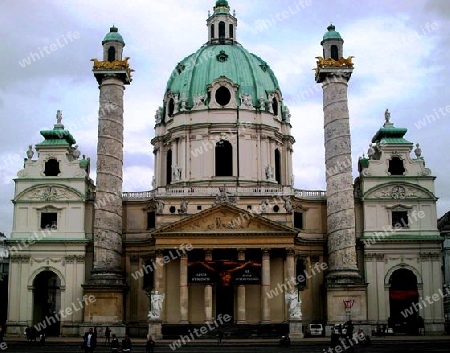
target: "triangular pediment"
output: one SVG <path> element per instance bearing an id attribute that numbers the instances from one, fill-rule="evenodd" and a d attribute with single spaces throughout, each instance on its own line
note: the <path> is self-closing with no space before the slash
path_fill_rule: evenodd
<path id="1" fill-rule="evenodd" d="M 273 234 L 288 234 L 294 236 L 296 233 L 294 229 L 270 220 L 262 216 L 239 208 L 229 204 L 219 204 L 207 210 L 205 210 L 194 215 L 185 217 L 181 220 L 155 230 L 152 235 L 158 236 L 158 234 L 169 233 L 239 233 L 243 232 Z"/>

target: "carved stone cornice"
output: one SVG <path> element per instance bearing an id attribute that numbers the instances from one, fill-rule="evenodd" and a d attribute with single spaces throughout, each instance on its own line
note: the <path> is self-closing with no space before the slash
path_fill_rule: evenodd
<path id="1" fill-rule="evenodd" d="M 140 258 L 141 257 L 137 254 L 130 254 L 129 256 L 130 262 L 139 262 Z"/>
<path id="2" fill-rule="evenodd" d="M 293 248 L 286 248 L 286 255 L 289 256 L 295 256 L 295 249 Z"/>
<path id="3" fill-rule="evenodd" d="M 364 256 L 365 260 L 372 261 L 370 260 L 383 261 L 385 260 L 385 254 L 381 253 L 365 253 Z"/>
<path id="4" fill-rule="evenodd" d="M 428 260 L 435 261 L 440 259 L 440 253 L 421 253 L 420 252 L 419 257 L 421 261 Z"/>
<path id="5" fill-rule="evenodd" d="M 311 255 L 310 258 L 311 263 L 316 263 L 320 262 L 320 256 L 318 255 Z"/>
<path id="6" fill-rule="evenodd" d="M 58 258 L 48 258 L 50 257 L 42 258 L 37 258 L 31 257 L 30 260 L 30 265 L 33 265 L 34 262 L 41 264 L 41 263 L 45 263 L 47 266 L 51 264 L 49 263 L 61 263 L 62 266 L 65 266 L 66 262 L 66 257 Z M 75 257 L 72 259 L 75 260 Z"/>
<path id="7" fill-rule="evenodd" d="M 12 263 L 25 263 L 29 262 L 31 257 L 28 255 L 19 255 L 15 256 L 11 256 L 10 259 Z"/>
<path id="8" fill-rule="evenodd" d="M 64 260 L 64 262 L 68 264 L 71 263 L 75 263 L 75 262 L 79 263 L 83 263 L 85 260 L 85 256 L 83 255 L 67 255 L 69 256 L 65 256 L 63 260 Z"/>

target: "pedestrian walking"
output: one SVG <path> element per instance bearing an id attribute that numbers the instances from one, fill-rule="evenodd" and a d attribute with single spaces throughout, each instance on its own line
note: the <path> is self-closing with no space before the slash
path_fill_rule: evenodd
<path id="1" fill-rule="evenodd" d="M 85 353 L 93 353 L 95 348 L 96 348 L 97 342 L 97 337 L 94 332 L 92 328 L 90 328 L 88 332 L 86 332 L 83 338 L 83 348 Z"/>
<path id="2" fill-rule="evenodd" d="M 112 334 L 111 347 L 111 353 L 118 353 L 119 351 L 120 346 L 119 341 L 116 335 L 114 334 Z"/>
<path id="3" fill-rule="evenodd" d="M 154 349 L 156 344 L 155 343 L 152 336 L 149 336 L 146 345 L 146 353 L 154 353 Z"/>
<path id="4" fill-rule="evenodd" d="M 223 341 L 224 333 L 222 329 L 219 329 L 218 332 L 217 336 L 218 338 L 218 345 L 222 345 L 223 343 Z"/>
<path id="5" fill-rule="evenodd" d="M 105 345 L 109 345 L 110 343 L 110 341 L 111 329 L 107 326 L 105 330 Z"/>
<path id="6" fill-rule="evenodd" d="M 124 338 L 122 341 L 122 352 L 127 353 L 131 352 L 132 344 L 130 338 L 126 334 Z"/>

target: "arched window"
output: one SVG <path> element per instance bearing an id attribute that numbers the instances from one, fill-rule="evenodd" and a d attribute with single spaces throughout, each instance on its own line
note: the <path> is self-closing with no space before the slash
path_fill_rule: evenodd
<path id="1" fill-rule="evenodd" d="M 278 184 L 281 184 L 281 157 L 280 153 L 278 149 L 276 149 L 275 152 L 275 178 Z"/>
<path id="2" fill-rule="evenodd" d="M 231 39 L 234 38 L 234 34 L 233 31 L 234 33 L 234 28 L 233 24 L 229 24 L 229 36 Z"/>
<path id="3" fill-rule="evenodd" d="M 44 174 L 47 176 L 58 176 L 59 172 L 60 174 L 59 162 L 55 159 L 50 159 L 45 163 L 45 167 Z"/>
<path id="4" fill-rule="evenodd" d="M 172 98 L 170 98 L 168 105 L 168 116 L 171 117 L 174 115 L 174 110 L 175 106 L 174 103 L 174 99 Z"/>
<path id="5" fill-rule="evenodd" d="M 389 162 L 389 167 L 388 171 L 390 174 L 391 175 L 403 175 L 405 171 L 404 165 L 403 164 L 403 160 L 402 160 L 398 157 L 393 157 Z"/>
<path id="6" fill-rule="evenodd" d="M 335 45 L 331 45 L 331 58 L 335 60 L 339 60 L 339 58 L 338 47 Z"/>
<path id="7" fill-rule="evenodd" d="M 272 102 L 272 106 L 273 114 L 276 116 L 278 116 L 278 102 L 276 98 L 273 98 Z"/>
<path id="8" fill-rule="evenodd" d="M 224 43 L 225 39 L 225 22 L 221 21 L 219 24 L 219 41 L 221 44 Z"/>
<path id="9" fill-rule="evenodd" d="M 215 35 L 215 29 L 214 24 L 211 24 L 211 39 L 214 39 Z"/>
<path id="10" fill-rule="evenodd" d="M 108 53 L 108 61 L 111 62 L 115 60 L 116 60 L 116 51 L 114 47 L 112 45 L 110 48 L 109 46 Z"/>
<path id="11" fill-rule="evenodd" d="M 221 140 L 216 144 L 215 151 L 215 164 L 216 176 L 233 176 L 232 153 L 232 148 L 231 143 L 225 140 Z"/>
<path id="12" fill-rule="evenodd" d="M 166 184 L 168 185 L 171 183 L 172 179 L 172 151 L 170 150 L 167 151 L 166 162 Z"/>

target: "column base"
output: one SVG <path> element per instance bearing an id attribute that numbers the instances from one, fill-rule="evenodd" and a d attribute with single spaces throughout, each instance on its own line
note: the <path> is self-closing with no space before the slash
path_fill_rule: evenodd
<path id="1" fill-rule="evenodd" d="M 246 324 L 247 323 L 246 320 L 239 320 L 235 323 L 238 324 Z"/>
<path id="2" fill-rule="evenodd" d="M 149 325 L 148 333 L 148 337 L 152 337 L 156 340 L 159 340 L 163 338 L 162 331 L 162 322 L 161 320 L 153 319 L 148 319 L 148 327 Z"/>
<path id="3" fill-rule="evenodd" d="M 337 270 L 333 270 L 329 271 L 326 277 L 326 285 L 333 285 L 338 284 L 336 285 L 347 284 L 362 284 L 362 279 L 358 269 L 341 269 Z"/>

